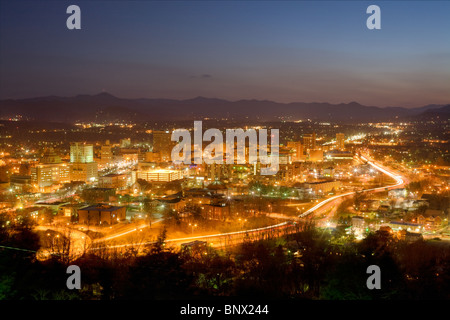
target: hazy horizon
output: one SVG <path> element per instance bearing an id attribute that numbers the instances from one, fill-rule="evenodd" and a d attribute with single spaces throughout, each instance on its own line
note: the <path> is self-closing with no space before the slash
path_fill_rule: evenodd
<path id="1" fill-rule="evenodd" d="M 53 95 L 37 96 L 20 98 L 14 99 L 0 99 L 4 101 L 7 100 L 18 100 L 39 99 L 55 97 L 60 98 L 75 98 L 79 96 L 96 96 L 104 94 L 112 96 L 117 99 L 138 100 L 142 99 L 153 100 L 169 100 L 182 101 L 198 99 L 199 98 L 215 100 L 221 100 L 229 102 L 250 101 L 263 101 L 276 103 L 281 104 L 293 104 L 297 103 L 314 104 L 328 104 L 333 105 L 346 104 L 346 105 L 354 103 L 359 104 L 366 107 L 389 108 L 396 108 L 415 109 L 419 108 L 433 105 L 440 106 L 445 106 L 450 105 L 450 101 L 449 103 L 436 104 L 432 103 L 409 108 L 398 106 L 385 106 L 369 105 L 363 104 L 357 101 L 346 101 L 334 103 L 331 103 L 327 101 L 295 101 L 283 102 L 267 99 L 228 99 L 220 97 L 213 97 L 203 96 L 199 95 L 186 98 L 182 98 L 178 99 L 177 98 L 155 97 L 123 97 L 107 91 L 103 91 L 101 92 L 93 93 L 91 94 L 83 93 L 71 95 Z"/>
<path id="2" fill-rule="evenodd" d="M 437 1 L 397 1 L 393 2 L 343 1 L 332 2 L 290 1 L 273 2 L 197 1 L 145 1 L 141 2 L 97 1 L 76 3 L 81 7 L 81 30 L 67 30 L 66 25 L 68 2 L 52 1 L 2 1 L 0 7 L 0 99 L 17 99 L 48 96 L 74 96 L 78 94 L 95 94 L 105 91 L 122 98 L 159 98 L 183 100 L 201 96 L 233 101 L 242 100 L 268 100 L 282 103 L 305 102 L 348 103 L 354 101 L 366 106 L 415 108 L 431 104 L 448 104 L 450 100 L 450 37 L 449 2 Z M 368 30 L 366 9 L 371 3 L 381 7 L 381 30 Z"/>

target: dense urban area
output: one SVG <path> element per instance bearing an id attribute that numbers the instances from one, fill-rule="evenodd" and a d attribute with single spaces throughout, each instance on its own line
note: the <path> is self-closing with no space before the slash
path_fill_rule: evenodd
<path id="1" fill-rule="evenodd" d="M 450 299 L 450 232 L 448 224 L 450 209 L 450 188 L 449 121 L 437 118 L 406 122 L 342 124 L 303 119 L 288 121 L 252 123 L 248 121 L 203 119 L 204 128 L 280 129 L 279 171 L 273 175 L 261 175 L 262 164 L 173 164 L 170 153 L 177 142 L 171 140 L 172 131 L 178 128 L 192 129 L 194 122 L 81 122 L 70 124 L 28 121 L 19 116 L 0 121 L 0 299 L 62 300 L 81 299 L 177 299 L 197 297 L 247 297 L 316 299 Z M 84 275 L 81 290 L 66 289 L 66 267 L 72 264 L 79 265 Z M 366 290 L 367 269 L 368 265 L 378 265 L 382 271 L 382 290 Z"/>

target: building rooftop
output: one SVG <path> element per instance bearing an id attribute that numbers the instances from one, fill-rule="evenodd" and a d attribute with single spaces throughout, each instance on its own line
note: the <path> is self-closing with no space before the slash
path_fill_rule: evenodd
<path id="1" fill-rule="evenodd" d="M 157 199 L 158 201 L 166 203 L 177 203 L 181 201 L 183 199 L 179 198 L 171 198 L 167 199 L 163 198 L 161 199 Z"/>
<path id="2" fill-rule="evenodd" d="M 324 180 L 322 181 L 306 182 L 306 184 L 316 185 L 317 184 L 321 184 L 325 183 L 336 182 L 336 180 Z"/>
<path id="3" fill-rule="evenodd" d="M 58 201 L 48 202 L 44 202 L 38 201 L 40 202 L 36 202 L 35 205 L 58 205 L 69 204 L 69 202 Z"/>
<path id="4" fill-rule="evenodd" d="M 115 190 L 114 188 L 110 188 L 98 187 L 94 187 L 92 188 L 84 189 L 84 191 L 108 191 Z"/>
<path id="5" fill-rule="evenodd" d="M 391 224 L 405 226 L 417 227 L 421 226 L 420 224 L 408 222 L 394 221 L 390 221 L 389 224 Z"/>
<path id="6" fill-rule="evenodd" d="M 327 151 L 326 154 L 331 155 L 354 155 L 351 152 L 347 151 L 343 151 L 334 149 L 334 150 Z"/>
<path id="7" fill-rule="evenodd" d="M 223 182 L 219 181 L 215 181 L 211 183 L 207 186 L 207 189 L 212 190 L 226 190 L 227 188 Z"/>
<path id="8" fill-rule="evenodd" d="M 93 205 L 82 208 L 81 209 L 81 210 L 92 211 L 106 211 L 110 212 L 115 211 L 119 209 L 124 208 L 124 206 L 115 206 L 100 204 L 96 204 L 98 205 Z"/>
<path id="9" fill-rule="evenodd" d="M 124 174 L 123 174 L 112 173 L 108 174 L 104 176 L 101 177 L 116 177 L 126 175 Z"/>

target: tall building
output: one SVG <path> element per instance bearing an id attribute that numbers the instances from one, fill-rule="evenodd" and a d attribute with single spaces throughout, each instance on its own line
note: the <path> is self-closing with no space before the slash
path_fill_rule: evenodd
<path id="1" fill-rule="evenodd" d="M 101 146 L 100 161 L 100 165 L 104 167 L 112 163 L 113 161 L 112 147 L 109 140 L 107 140 L 105 144 Z"/>
<path id="2" fill-rule="evenodd" d="M 94 162 L 93 151 L 93 145 L 88 144 L 84 143 L 73 143 L 70 147 L 70 161 L 72 166 L 71 179 L 73 181 L 78 181 L 91 182 L 95 181 L 98 177 L 98 166 L 96 162 Z"/>
<path id="3" fill-rule="evenodd" d="M 303 141 L 304 149 L 309 152 L 309 150 L 316 149 L 316 136 L 315 132 L 311 134 L 304 134 L 303 137 Z"/>
<path id="4" fill-rule="evenodd" d="M 123 148 L 127 148 L 131 146 L 131 139 L 129 138 L 124 138 L 126 139 L 121 139 L 120 142 L 120 147 Z"/>
<path id="5" fill-rule="evenodd" d="M 336 136 L 336 148 L 339 150 L 343 151 L 345 148 L 344 142 L 345 138 L 345 137 L 344 133 L 337 133 Z"/>
<path id="6" fill-rule="evenodd" d="M 93 162 L 94 160 L 93 145 L 84 143 L 80 143 L 76 142 L 77 143 L 72 143 L 70 147 L 70 162 L 73 163 L 86 163 Z"/>
<path id="7" fill-rule="evenodd" d="M 55 184 L 69 183 L 71 180 L 71 165 L 62 161 L 60 157 L 56 154 L 52 147 L 46 151 L 41 159 L 39 164 L 32 168 L 31 169 L 31 184 L 40 191 L 45 191 L 45 189 Z"/>
<path id="8" fill-rule="evenodd" d="M 161 161 L 166 162 L 171 160 L 171 154 L 172 150 L 175 145 L 175 141 L 171 141 L 171 133 L 168 131 L 154 131 L 153 134 L 153 152 L 156 153 L 160 153 L 161 157 Z"/>
<path id="9" fill-rule="evenodd" d="M 289 141 L 287 145 L 290 149 L 294 150 L 294 155 L 292 160 L 295 161 L 299 161 L 304 159 L 303 154 L 303 146 L 301 142 L 302 141 Z"/>

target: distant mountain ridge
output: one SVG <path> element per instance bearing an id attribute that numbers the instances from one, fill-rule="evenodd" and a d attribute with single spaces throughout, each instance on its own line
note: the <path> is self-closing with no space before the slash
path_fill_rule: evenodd
<path id="1" fill-rule="evenodd" d="M 399 119 L 408 119 L 419 116 L 427 112 L 440 112 L 444 114 L 450 105 L 429 105 L 418 108 L 411 109 L 399 107 L 386 107 L 366 106 L 355 102 L 335 104 L 325 103 L 305 103 L 301 102 L 281 103 L 265 100 L 247 100 L 229 101 L 224 99 L 199 97 L 184 100 L 166 99 L 150 99 L 146 98 L 130 99 L 119 98 L 105 92 L 94 95 L 79 95 L 72 97 L 64 97 L 52 96 L 12 100 L 14 99 L 0 100 L 0 118 L 4 119 L 19 115 L 26 119 L 73 123 L 79 121 L 111 121 L 120 120 L 140 122 L 149 121 L 174 120 L 200 120 L 204 118 L 255 120 L 265 121 L 286 120 L 310 120 L 337 122 L 385 121 Z"/>

